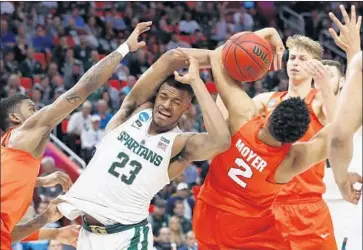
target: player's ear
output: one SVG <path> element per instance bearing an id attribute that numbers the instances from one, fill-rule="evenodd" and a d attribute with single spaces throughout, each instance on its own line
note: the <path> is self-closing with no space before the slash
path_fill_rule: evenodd
<path id="1" fill-rule="evenodd" d="M 8 117 L 9 120 L 12 124 L 17 125 L 21 123 L 21 121 L 20 116 L 16 113 L 10 113 Z"/>
<path id="2" fill-rule="evenodd" d="M 340 91 L 343 86 L 345 82 L 345 77 L 341 77 L 339 80 L 339 87 Z"/>

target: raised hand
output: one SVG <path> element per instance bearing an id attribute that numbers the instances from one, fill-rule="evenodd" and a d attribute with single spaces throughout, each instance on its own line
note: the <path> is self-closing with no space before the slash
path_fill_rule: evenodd
<path id="1" fill-rule="evenodd" d="M 143 41 L 139 42 L 138 39 L 141 34 L 149 30 L 152 23 L 151 21 L 147 21 L 149 22 L 144 22 L 137 24 L 136 28 L 134 30 L 130 35 L 126 41 L 127 44 L 131 52 L 138 50 L 140 48 L 141 48 L 147 44 Z"/>
<path id="2" fill-rule="evenodd" d="M 330 77 L 329 73 L 323 64 L 319 61 L 315 59 L 314 59 L 306 61 L 302 64 L 302 68 L 310 75 L 311 75 L 314 80 L 315 84 L 320 88 L 324 88 L 330 85 L 329 84 Z"/>
<path id="3" fill-rule="evenodd" d="M 356 15 L 355 5 L 351 5 L 351 15 L 350 18 L 343 5 L 340 5 L 340 9 L 344 19 L 344 26 L 334 14 L 330 12 L 329 16 L 331 19 L 339 29 L 340 32 L 339 37 L 333 28 L 330 28 L 329 31 L 333 38 L 335 42 L 341 49 L 347 53 L 354 49 L 354 52 L 359 52 L 361 44 L 360 31 L 362 19 L 362 16 L 359 16 L 357 20 Z"/>
<path id="4" fill-rule="evenodd" d="M 254 33 L 268 41 L 271 47 L 273 54 L 273 62 L 271 65 L 271 70 L 281 70 L 282 66 L 282 58 L 285 51 L 285 47 L 279 34 L 275 28 L 264 28 L 266 29 L 259 30 Z"/>
<path id="5" fill-rule="evenodd" d="M 185 75 L 181 76 L 180 76 L 178 72 L 176 70 L 174 73 L 175 80 L 185 84 L 191 84 L 194 80 L 199 79 L 200 79 L 199 67 L 199 63 L 198 60 L 192 57 L 190 57 L 189 56 L 188 61 L 189 66 L 188 71 Z"/>

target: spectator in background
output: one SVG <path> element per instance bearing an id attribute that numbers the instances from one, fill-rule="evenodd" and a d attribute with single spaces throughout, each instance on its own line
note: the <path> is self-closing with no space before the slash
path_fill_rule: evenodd
<path id="1" fill-rule="evenodd" d="M 53 55 L 55 62 L 59 65 L 63 65 L 65 60 L 66 54 L 69 47 L 68 45 L 67 38 L 66 36 L 61 36 L 59 40 L 59 44 L 55 47 L 53 51 Z"/>
<path id="2" fill-rule="evenodd" d="M 175 48 L 180 47 L 189 48 L 191 47 L 190 44 L 187 43 L 183 41 L 181 41 L 177 34 L 173 33 L 172 36 L 171 40 L 169 41 L 167 45 L 167 49 L 168 51 Z"/>
<path id="3" fill-rule="evenodd" d="M 129 75 L 127 79 L 127 85 L 123 87 L 121 91 L 126 94 L 126 95 L 130 93 L 131 90 L 135 84 L 137 79 L 136 78 L 135 76 L 131 75 Z"/>
<path id="4" fill-rule="evenodd" d="M 18 37 L 16 43 L 16 45 L 14 49 L 15 59 L 17 62 L 21 62 L 25 60 L 27 56 L 27 51 L 28 45 L 25 44 L 25 42 L 24 38 Z"/>
<path id="5" fill-rule="evenodd" d="M 149 62 L 147 60 L 147 56 L 144 50 L 138 50 L 136 53 L 136 58 L 131 59 L 128 66 L 129 66 L 130 75 L 131 75 L 138 78 L 139 77 L 151 66 Z"/>
<path id="6" fill-rule="evenodd" d="M 181 225 L 183 233 L 186 233 L 192 229 L 192 225 L 191 220 L 184 218 L 184 205 L 183 201 L 176 201 L 174 207 L 173 211 L 173 215 L 174 215 L 179 218 L 179 221 Z"/>
<path id="7" fill-rule="evenodd" d="M 20 72 L 19 68 L 18 63 L 19 62 L 15 61 L 15 56 L 13 50 L 8 50 L 10 51 L 5 51 L 4 56 L 4 70 L 9 73 L 15 74 L 19 74 Z"/>
<path id="8" fill-rule="evenodd" d="M 93 156 L 93 152 L 94 152 L 96 148 L 95 146 L 99 143 L 100 143 L 104 135 L 104 131 L 100 129 L 100 122 L 101 118 L 97 115 L 93 115 L 92 117 L 91 115 L 91 121 L 92 125 L 91 128 L 87 129 L 83 129 L 83 130 L 81 134 L 81 142 L 82 154 L 81 154 L 83 158 L 86 162 L 88 164 L 90 160 L 91 160 Z"/>
<path id="9" fill-rule="evenodd" d="M 55 198 L 62 193 L 62 186 L 58 184 L 58 185 L 51 187 L 39 187 L 37 188 L 37 192 L 42 201 L 49 201 Z M 55 164 L 55 160 L 51 157 L 47 156 L 42 159 L 41 164 L 41 168 L 42 172 L 41 176 L 46 176 L 55 172 L 58 171 Z"/>
<path id="10" fill-rule="evenodd" d="M 65 75 L 64 81 L 65 83 L 64 87 L 68 90 L 69 89 L 73 87 L 80 79 L 82 75 L 82 64 L 78 61 L 76 61 L 76 62 L 72 64 L 72 71 L 70 75 Z"/>
<path id="11" fill-rule="evenodd" d="M 73 113 L 70 118 L 67 128 L 67 138 L 68 144 L 71 149 L 78 154 L 80 153 L 80 147 L 79 143 L 77 143 L 80 138 L 81 134 L 83 130 L 87 130 L 91 128 L 91 119 L 90 112 L 91 114 L 92 105 L 89 101 L 85 101 L 82 106 L 82 110 L 78 112 Z"/>
<path id="12" fill-rule="evenodd" d="M 91 47 L 89 46 L 87 41 L 87 37 L 85 33 L 84 33 L 79 36 L 79 40 L 80 44 L 74 47 L 74 55 L 76 59 L 80 60 L 83 64 L 84 65 L 86 64 L 90 56 L 91 51 Z"/>
<path id="13" fill-rule="evenodd" d="M 100 127 L 103 131 L 105 129 L 109 121 L 111 120 L 112 116 L 109 112 L 109 108 L 105 100 L 101 99 L 102 100 L 98 100 L 97 105 L 97 113 L 100 117 L 101 119 L 100 123 Z"/>
<path id="14" fill-rule="evenodd" d="M 18 75 L 14 74 L 13 74 L 9 76 L 7 87 L 7 91 L 9 91 L 9 89 L 13 89 L 17 93 L 25 94 L 25 90 L 23 86 L 20 85 L 20 77 Z"/>
<path id="15" fill-rule="evenodd" d="M 62 244 L 59 242 L 55 240 L 50 240 L 49 243 L 49 245 L 47 249 L 50 250 L 62 250 L 64 249 Z"/>
<path id="16" fill-rule="evenodd" d="M 235 25 L 235 29 L 234 32 L 248 31 L 252 31 L 254 27 L 254 22 L 252 16 L 248 13 L 246 12 L 245 8 L 241 7 L 240 11 L 235 13 L 234 13 L 233 17 Z"/>
<path id="17" fill-rule="evenodd" d="M 84 62 L 85 70 L 88 71 L 88 69 L 89 69 L 99 61 L 99 54 L 97 50 L 92 50 L 90 54 L 90 58 L 86 58 L 88 59 Z"/>
<path id="18" fill-rule="evenodd" d="M 1 31 L 0 29 L 1 35 L 1 45 L 3 49 L 13 49 L 16 43 L 15 34 L 12 32 L 8 30 L 8 24 L 7 20 L 1 20 Z"/>
<path id="19" fill-rule="evenodd" d="M 41 103 L 45 104 L 46 105 L 50 104 L 51 100 L 51 96 L 52 90 L 50 86 L 49 85 L 49 77 L 47 76 L 43 76 L 40 78 L 40 82 L 35 84 L 35 87 L 39 89 L 40 90 L 42 94 Z"/>
<path id="20" fill-rule="evenodd" d="M 165 201 L 161 199 L 157 199 L 154 204 L 154 209 L 153 213 L 149 216 L 149 221 L 152 226 L 152 230 L 154 235 L 157 235 L 161 228 L 166 227 L 167 227 L 168 223 L 168 219 L 166 215 L 165 214 Z"/>
<path id="21" fill-rule="evenodd" d="M 41 25 L 37 25 L 36 30 L 36 35 L 33 39 L 33 46 L 36 52 L 42 52 L 51 51 L 52 47 L 53 47 L 52 38 L 48 35 L 46 33 L 45 27 Z"/>
<path id="22" fill-rule="evenodd" d="M 194 207 L 194 201 L 190 196 L 189 188 L 187 184 L 188 183 L 182 182 L 177 185 L 176 193 L 168 199 L 166 206 L 166 213 L 172 216 L 175 205 L 175 204 L 177 200 L 182 201 L 183 201 L 185 209 L 184 210 L 184 217 L 190 220 L 191 220 L 192 216 L 192 212 Z"/>
<path id="23" fill-rule="evenodd" d="M 79 66 L 79 74 L 82 75 L 83 75 L 84 72 L 83 63 L 79 60 L 74 57 L 74 53 L 73 49 L 69 48 L 67 50 L 64 63 L 62 67 L 62 71 L 65 77 L 70 76 L 72 76 L 74 68 L 73 67 L 75 64 Z M 68 83 L 67 82 L 68 87 L 69 85 L 73 86 L 74 84 L 72 85 Z"/>
<path id="24" fill-rule="evenodd" d="M 158 235 L 158 236 L 156 240 L 154 242 L 154 249 L 157 250 L 176 250 L 175 244 L 174 243 L 174 248 L 172 248 L 171 237 L 171 230 L 167 227 L 163 227 L 159 230 L 160 231 L 155 233 Z"/>
<path id="25" fill-rule="evenodd" d="M 41 102 L 42 96 L 42 94 L 39 88 L 35 87 L 32 90 L 31 96 L 31 100 L 33 101 L 35 105 L 37 110 L 38 110 L 44 107 L 45 105 L 45 104 Z"/>
<path id="26" fill-rule="evenodd" d="M 50 64 L 49 62 L 47 74 L 48 74 L 50 80 L 54 80 L 52 79 L 56 76 L 59 76 L 58 65 L 56 62 L 51 62 Z"/>
<path id="27" fill-rule="evenodd" d="M 197 21 L 193 20 L 190 12 L 186 12 L 184 18 L 179 23 L 179 28 L 180 32 L 182 32 L 188 34 L 193 34 L 196 30 L 200 30 L 200 27 Z"/>
<path id="28" fill-rule="evenodd" d="M 74 23 L 75 28 L 79 29 L 83 29 L 85 27 L 85 23 L 83 17 L 80 15 L 79 10 L 77 7 L 73 7 L 71 11 L 72 11 L 72 15 L 66 15 L 64 19 L 64 25 L 67 26 L 71 25 Z"/>
<path id="29" fill-rule="evenodd" d="M 176 245 L 177 247 L 181 247 L 184 243 L 185 239 L 185 237 L 182 231 L 182 227 L 180 221 L 180 219 L 176 216 L 172 216 L 169 220 L 169 228 L 171 232 L 171 243 L 177 244 Z"/>
<path id="30" fill-rule="evenodd" d="M 198 249 L 195 238 L 194 233 L 193 231 L 189 231 L 186 235 L 185 245 L 178 249 L 179 250 L 196 250 Z"/>
<path id="31" fill-rule="evenodd" d="M 33 77 L 34 75 L 38 75 L 42 73 L 42 69 L 41 65 L 38 61 L 34 60 L 34 49 L 30 47 L 27 50 L 27 54 L 26 59 L 22 62 L 20 66 L 20 70 L 23 76 L 26 77 Z"/>

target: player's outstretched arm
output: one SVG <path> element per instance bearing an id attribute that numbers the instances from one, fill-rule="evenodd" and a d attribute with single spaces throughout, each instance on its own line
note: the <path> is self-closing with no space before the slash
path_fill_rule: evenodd
<path id="1" fill-rule="evenodd" d="M 86 72 L 77 83 L 76 85 L 58 98 L 55 102 L 50 105 L 45 107 L 38 112 L 24 123 L 23 128 L 28 129 L 43 129 L 45 134 L 50 131 L 65 118 L 75 109 L 86 100 L 89 95 L 103 85 L 109 78 L 112 74 L 115 68 L 129 51 L 135 51 L 146 44 L 143 42 L 138 42 L 139 35 L 150 29 L 151 21 L 138 24 L 125 43 L 120 46 L 117 50 L 111 53 L 100 61 Z"/>
<path id="2" fill-rule="evenodd" d="M 57 199 L 53 199 L 49 204 L 47 210 L 43 213 L 37 216 L 31 220 L 23 224 L 17 225 L 13 230 L 11 233 L 11 237 L 13 242 L 17 242 L 22 240 L 28 236 L 38 231 L 47 224 L 58 220 L 63 217 L 59 212 L 57 209 L 57 204 L 61 201 Z M 43 237 L 43 238 L 48 236 L 50 237 L 51 232 L 43 231 L 43 232 L 42 236 L 39 231 L 39 237 Z"/>
<path id="3" fill-rule="evenodd" d="M 286 183 L 290 181 L 293 177 L 305 171 L 314 165 L 322 161 L 327 159 L 328 145 L 328 137 L 331 130 L 331 124 L 328 124 L 323 128 L 313 137 L 309 141 L 305 142 L 297 142 L 293 144 L 287 157 L 281 164 L 277 170 L 275 174 L 275 178 L 276 182 L 281 183 Z"/>
<path id="4" fill-rule="evenodd" d="M 167 77 L 171 75 L 174 71 L 179 69 L 186 65 L 185 61 L 187 60 L 187 57 L 177 49 L 174 49 L 169 51 L 164 54 L 144 73 L 140 77 L 130 92 L 126 97 L 117 113 L 112 117 L 105 130 L 106 134 L 111 131 L 120 125 L 128 119 L 133 113 L 150 106 L 147 102 L 149 102 L 155 94 L 162 83 Z"/>
<path id="5" fill-rule="evenodd" d="M 175 71 L 175 79 L 180 82 L 191 85 L 202 110 L 203 118 L 207 132 L 208 133 L 202 133 L 194 134 L 191 133 L 180 135 L 176 139 L 173 146 L 173 156 L 169 169 L 169 178 L 172 179 L 176 177 L 179 173 L 193 161 L 201 161 L 211 159 L 217 154 L 222 152 L 228 149 L 230 145 L 230 136 L 227 125 L 224 120 L 222 114 L 209 93 L 200 77 L 198 61 L 194 58 L 189 58 L 189 71 L 186 75 L 181 76 Z"/>
<path id="6" fill-rule="evenodd" d="M 247 121 L 256 114 L 256 109 L 254 103 L 245 91 L 241 87 L 239 82 L 231 78 L 226 71 L 222 62 L 222 46 L 211 53 L 210 54 L 210 59 L 212 67 L 213 78 L 216 83 L 219 94 L 224 104 L 228 111 L 229 115 L 230 129 L 231 134 L 234 134 L 240 127 L 243 123 Z"/>
<path id="7" fill-rule="evenodd" d="M 348 169 L 353 153 L 353 135 L 362 125 L 362 58 L 362 50 L 353 58 L 351 63 L 348 66 L 349 70 L 347 74 L 347 79 L 338 100 L 336 114 L 332 123 L 332 132 L 329 141 L 329 153 L 328 158 L 333 171 L 335 180 L 342 193 L 344 198 L 348 199 L 350 183 L 349 182 Z"/>

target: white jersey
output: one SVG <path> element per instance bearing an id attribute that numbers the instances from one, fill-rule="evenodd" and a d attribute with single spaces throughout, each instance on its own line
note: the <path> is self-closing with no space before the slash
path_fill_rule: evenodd
<path id="1" fill-rule="evenodd" d="M 97 147 L 96 153 L 85 170 L 66 195 L 60 197 L 68 203 L 61 203 L 58 207 L 62 214 L 71 220 L 85 212 L 106 225 L 113 224 L 117 222 L 123 224 L 132 224 L 140 222 L 148 217 L 148 210 L 151 200 L 157 192 L 170 182 L 168 174 L 168 169 L 174 140 L 181 130 L 177 127 L 167 132 L 156 135 L 149 135 L 148 130 L 152 120 L 152 108 L 135 114 L 127 121 L 106 135 Z"/>

